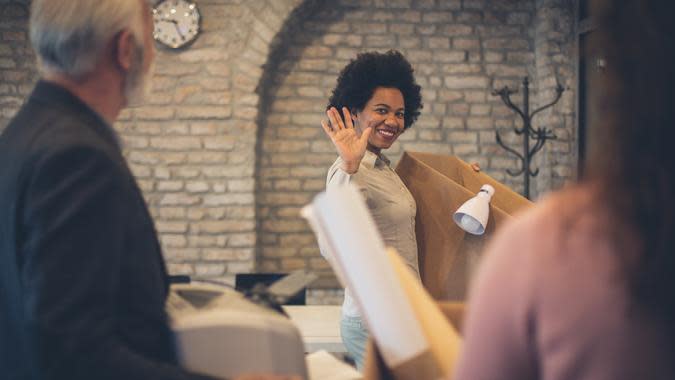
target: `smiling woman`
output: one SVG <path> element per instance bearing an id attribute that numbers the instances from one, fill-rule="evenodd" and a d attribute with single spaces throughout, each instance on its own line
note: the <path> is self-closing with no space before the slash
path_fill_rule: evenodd
<path id="1" fill-rule="evenodd" d="M 354 184 L 362 193 L 385 244 L 396 249 L 413 272 L 419 277 L 415 228 L 416 204 L 412 196 L 396 173 L 391 169 L 389 161 L 382 152 L 390 147 L 402 133 L 414 123 L 422 109 L 420 87 L 415 81 L 411 65 L 400 52 L 391 51 L 381 54 L 376 52 L 360 54 L 343 69 L 330 99 L 327 112 L 328 120 L 322 121 L 322 127 L 335 146 L 339 156 L 328 172 L 326 190 L 348 183 Z M 342 308 L 341 333 L 345 346 L 354 359 L 359 369 L 363 367 L 363 356 L 368 334 L 357 305 L 352 298 L 350 290 L 346 289 Z M 322 255 L 326 253 L 322 246 Z"/>

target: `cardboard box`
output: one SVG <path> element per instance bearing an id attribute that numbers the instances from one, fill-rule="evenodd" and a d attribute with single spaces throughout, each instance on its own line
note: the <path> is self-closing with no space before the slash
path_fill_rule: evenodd
<path id="1" fill-rule="evenodd" d="M 470 165 L 456 157 L 423 153 L 405 152 L 396 167 L 396 171 L 412 194 L 417 204 L 416 231 L 421 278 L 424 286 L 435 300 L 465 301 L 468 282 L 485 244 L 493 236 L 496 229 L 510 219 L 511 215 L 532 205 L 530 201 L 482 172 L 475 172 Z M 483 184 L 489 184 L 495 188 L 495 193 L 491 201 L 490 214 L 485 234 L 481 236 L 470 235 L 457 226 L 452 219 L 452 215 L 463 203 L 477 194 Z"/>
<path id="2" fill-rule="evenodd" d="M 386 366 L 373 340 L 370 340 L 367 347 L 363 375 L 363 380 L 394 380 L 402 375 L 397 370 L 395 378 L 394 372 Z M 440 309 L 447 320 L 455 329 L 461 332 L 462 328 L 463 318 L 466 312 L 464 303 L 458 302 L 450 302 L 442 301 L 437 304 Z M 415 378 L 419 380 L 432 379 L 439 378 L 434 374 L 427 374 L 418 372 L 415 374 L 402 373 L 403 377 Z M 454 360 L 454 358 L 449 358 L 449 360 Z"/>
<path id="3" fill-rule="evenodd" d="M 381 342 L 374 343 L 372 338 L 367 349 L 364 370 L 364 378 L 369 379 L 394 378 L 398 380 L 435 380 L 448 377 L 453 373 L 461 348 L 462 340 L 458 330 L 464 310 L 463 303 L 446 303 L 438 304 L 432 298 L 395 250 L 390 248 L 387 253 L 390 261 L 403 289 L 419 327 L 423 333 L 427 348 L 416 355 L 409 357 L 404 361 L 394 364 L 389 364 L 380 354 Z"/>

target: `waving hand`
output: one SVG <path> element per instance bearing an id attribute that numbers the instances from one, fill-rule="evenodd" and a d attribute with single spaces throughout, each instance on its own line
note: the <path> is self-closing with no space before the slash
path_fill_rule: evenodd
<path id="1" fill-rule="evenodd" d="M 355 173 L 358 169 L 360 163 L 365 154 L 369 137 L 372 131 L 371 127 L 366 128 L 359 137 L 357 130 L 355 130 L 349 110 L 343 106 L 344 121 L 338 111 L 335 107 L 332 107 L 326 112 L 330 122 L 330 124 L 324 120 L 321 121 L 322 127 L 333 143 L 343 161 L 343 165 L 342 169 L 351 174 Z"/>

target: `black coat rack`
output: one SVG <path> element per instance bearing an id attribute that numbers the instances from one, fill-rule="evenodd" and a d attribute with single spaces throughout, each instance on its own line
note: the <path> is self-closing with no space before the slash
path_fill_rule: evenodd
<path id="1" fill-rule="evenodd" d="M 508 169 L 506 170 L 509 175 L 513 176 L 524 175 L 524 196 L 530 200 L 530 177 L 536 177 L 539 173 L 539 168 L 532 170 L 531 165 L 531 161 L 535 154 L 541 150 L 547 140 L 553 140 L 558 138 L 553 131 L 545 127 L 541 127 L 534 129 L 531 124 L 532 118 L 538 113 L 554 105 L 560 100 L 561 96 L 565 89 L 558 83 L 555 89 L 556 93 L 555 99 L 549 103 L 529 113 L 529 78 L 525 77 L 522 82 L 523 86 L 523 108 L 521 109 L 511 102 L 511 95 L 517 93 L 518 89 L 512 89 L 506 86 L 498 90 L 492 92 L 493 97 L 499 95 L 506 106 L 516 112 L 521 118 L 523 123 L 522 128 L 514 127 L 514 132 L 518 135 L 523 135 L 523 152 L 521 153 L 503 143 L 499 131 L 496 129 L 496 140 L 499 145 L 507 151 L 515 155 L 521 161 L 521 168 L 516 171 Z M 534 145 L 530 146 L 530 140 L 534 141 Z"/>

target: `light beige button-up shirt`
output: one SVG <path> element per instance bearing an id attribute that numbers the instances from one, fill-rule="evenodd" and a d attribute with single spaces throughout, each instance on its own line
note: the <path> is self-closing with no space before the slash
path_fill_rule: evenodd
<path id="1" fill-rule="evenodd" d="M 366 151 L 357 172 L 351 175 L 340 169 L 342 160 L 339 156 L 327 173 L 326 189 L 352 182 L 362 193 L 368 208 L 383 239 L 386 246 L 395 248 L 413 272 L 419 277 L 418 253 L 415 232 L 416 202 L 399 177 L 390 166 L 390 162 L 384 155 Z M 361 315 L 356 304 L 351 295 L 349 289 L 345 289 L 345 296 L 342 309 L 342 315 L 353 317 Z"/>

